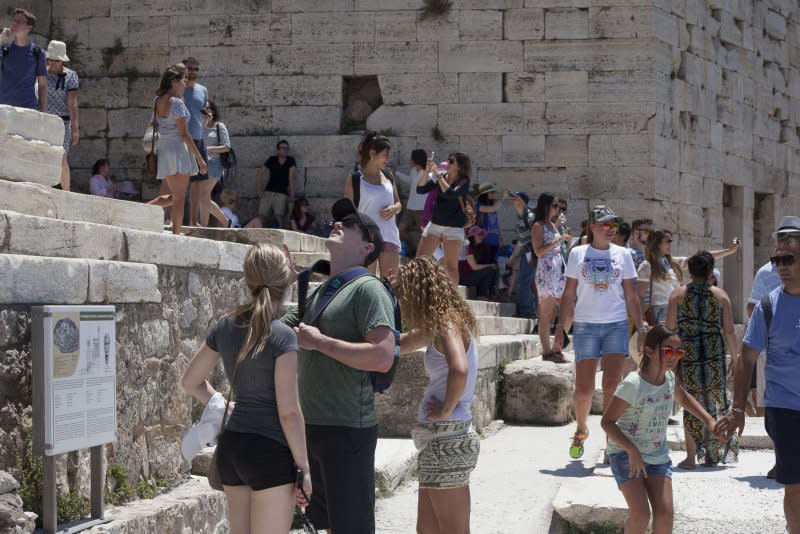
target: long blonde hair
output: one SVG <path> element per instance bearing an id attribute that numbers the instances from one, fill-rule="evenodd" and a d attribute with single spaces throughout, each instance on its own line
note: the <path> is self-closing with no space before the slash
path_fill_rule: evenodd
<path id="1" fill-rule="evenodd" d="M 290 264 L 284 252 L 276 246 L 264 243 L 260 243 L 252 246 L 245 256 L 243 267 L 244 280 L 253 298 L 250 303 L 244 305 L 231 312 L 230 316 L 241 317 L 247 321 L 247 336 L 236 360 L 240 361 L 248 355 L 253 357 L 264 350 L 270 333 L 271 323 L 274 317 L 274 304 L 283 302 L 285 294 L 291 283 Z"/>
<path id="2" fill-rule="evenodd" d="M 409 331 L 416 329 L 427 338 L 443 335 L 451 324 L 459 327 L 464 344 L 468 343 L 470 336 L 478 337 L 477 321 L 472 311 L 458 292 L 457 288 L 443 267 L 429 258 L 415 258 L 400 267 L 394 280 L 393 285 L 399 304 L 404 325 Z"/>

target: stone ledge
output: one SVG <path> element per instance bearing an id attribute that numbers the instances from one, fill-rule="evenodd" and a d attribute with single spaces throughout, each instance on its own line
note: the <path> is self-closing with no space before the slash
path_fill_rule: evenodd
<path id="1" fill-rule="evenodd" d="M 50 114 L 40 112 L 36 110 L 5 105 L 0 105 L 0 136 L 18 136 L 26 140 L 40 140 L 50 145 L 61 146 L 64 138 L 64 125 L 60 117 Z"/>
<path id="2" fill-rule="evenodd" d="M 510 362 L 503 371 L 503 384 L 504 396 L 502 406 L 502 416 L 504 420 L 524 424 L 564 424 L 571 421 L 573 414 L 574 366 L 569 364 L 558 364 L 537 359 Z"/>
<path id="3" fill-rule="evenodd" d="M 61 162 L 64 152 L 62 146 L 54 146 L 40 140 L 27 140 L 19 136 L 5 136 L 0 146 L 0 178 L 22 182 L 34 182 L 46 186 L 56 185 L 60 181 L 61 167 Z"/>
<path id="4" fill-rule="evenodd" d="M 112 522 L 83 531 L 89 534 L 125 534 L 195 532 L 199 533 L 228 532 L 225 515 L 226 506 L 224 493 L 210 488 L 205 477 L 191 477 L 188 481 L 168 492 L 153 499 L 135 501 L 126 505 L 117 507 L 111 506 L 106 509 L 105 517 L 113 518 Z"/>
<path id="5" fill-rule="evenodd" d="M 158 275 L 156 265 L 68 258 L 61 258 L 12 254 L 0 254 L 0 270 L 4 275 L 0 280 L 0 303 L 52 304 L 121 303 L 161 302 L 161 295 L 158 289 Z"/>
<path id="6" fill-rule="evenodd" d="M 199 237 L 220 241 L 226 241 L 250 245 L 262 242 L 279 246 L 286 245 L 291 252 L 308 252 L 327 253 L 323 238 L 287 230 L 250 228 L 234 229 L 189 227 L 183 227 L 182 231 L 188 236 Z"/>
<path id="7" fill-rule="evenodd" d="M 233 243 L 221 242 L 172 234 L 163 232 L 155 233 L 133 230 L 129 230 L 124 232 L 128 260 L 138 262 L 177 267 L 200 267 L 241 272 L 243 260 L 249 246 Z"/>
<path id="8" fill-rule="evenodd" d="M 18 183 L 0 179 L 0 209 L 28 215 L 54 218 L 64 220 L 119 226 L 124 228 L 163 233 L 163 212 L 161 208 L 146 204 L 120 200 L 110 199 L 58 190 L 32 183 Z"/>

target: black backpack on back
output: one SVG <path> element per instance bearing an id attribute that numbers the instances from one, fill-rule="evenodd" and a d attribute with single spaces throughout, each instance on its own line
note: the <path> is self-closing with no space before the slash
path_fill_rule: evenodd
<path id="1" fill-rule="evenodd" d="M 33 45 L 32 52 L 36 62 L 35 71 L 38 78 L 38 74 L 40 62 L 40 58 L 42 54 L 42 50 L 39 46 L 32 42 Z M 4 71 L 4 60 L 9 51 L 9 47 L 7 43 L 0 48 L 0 72 Z"/>

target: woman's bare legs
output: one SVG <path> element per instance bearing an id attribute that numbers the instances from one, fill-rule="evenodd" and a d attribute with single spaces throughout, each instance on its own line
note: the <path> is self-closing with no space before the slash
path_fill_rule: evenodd
<path id="1" fill-rule="evenodd" d="M 175 174 L 166 177 L 165 180 L 173 199 L 172 216 L 172 228 L 174 234 L 179 234 L 183 220 L 185 199 L 187 186 L 189 182 L 189 174 Z"/>
<path id="2" fill-rule="evenodd" d="M 291 528 L 296 500 L 294 490 L 294 483 L 251 492 L 250 508 L 250 524 L 252 533 L 282 534 L 287 533 Z"/>
<path id="3" fill-rule="evenodd" d="M 445 266 L 448 273 L 456 286 L 458 286 L 459 282 L 458 262 L 463 242 L 462 240 L 445 240 L 443 243 L 445 255 Z"/>
<path id="4" fill-rule="evenodd" d="M 252 490 L 247 486 L 223 486 L 227 503 L 227 511 L 230 534 L 250 534 L 251 528 L 250 520 L 251 512 L 251 496 Z"/>
<path id="5" fill-rule="evenodd" d="M 420 258 L 423 257 L 432 257 L 433 254 L 442 242 L 441 238 L 434 236 L 429 235 L 422 238 L 418 246 L 416 257 Z"/>
<path id="6" fill-rule="evenodd" d="M 539 299 L 539 312 L 538 329 L 542 350 L 542 356 L 547 355 L 551 353 L 550 333 L 550 326 L 553 320 L 558 301 L 555 297 L 545 297 Z"/>
<path id="7" fill-rule="evenodd" d="M 419 504 L 423 499 L 423 494 L 431 507 L 424 509 L 419 507 L 420 520 L 423 512 L 429 516 L 431 509 L 438 529 L 420 529 L 421 524 L 418 519 L 417 529 L 418 533 L 470 534 L 470 517 L 471 507 L 469 485 L 457 488 L 441 489 L 435 489 L 419 488 Z M 426 528 L 428 524 L 433 525 L 426 516 Z"/>

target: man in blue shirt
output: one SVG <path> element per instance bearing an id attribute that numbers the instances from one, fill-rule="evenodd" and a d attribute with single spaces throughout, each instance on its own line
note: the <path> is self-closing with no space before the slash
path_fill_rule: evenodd
<path id="1" fill-rule="evenodd" d="M 783 285 L 769 293 L 771 320 L 768 328 L 762 302 L 755 305 L 742 345 L 742 352 L 735 378 L 735 396 L 732 410 L 720 421 L 721 431 L 730 436 L 736 430 L 743 431 L 745 424 L 745 405 L 753 371 L 759 352 L 766 350 L 765 427 L 774 444 L 776 459 L 776 480 L 785 486 L 784 507 L 789 533 L 800 533 L 800 425 L 800 237 L 794 235 L 779 240 L 775 254 L 770 261 L 776 268 Z M 793 217 L 793 226 L 800 227 L 800 219 Z"/>
<path id="2" fill-rule="evenodd" d="M 186 68 L 186 88 L 183 96 L 185 104 L 190 114 L 187 127 L 189 133 L 202 156 L 204 161 L 208 161 L 206 146 L 204 140 L 204 121 L 206 116 L 205 111 L 208 105 L 209 97 L 207 88 L 197 82 L 197 78 L 199 70 L 199 62 L 196 58 L 189 56 L 182 61 Z M 208 174 L 195 174 L 190 177 L 190 207 L 189 226 L 196 226 L 198 220 L 208 222 L 211 198 L 211 190 L 209 186 Z"/>
<path id="3" fill-rule="evenodd" d="M 36 23 L 36 17 L 24 9 L 18 8 L 13 11 L 11 28 L 4 28 L 0 34 L 0 104 L 4 104 L 47 112 L 47 79 L 46 62 L 43 51 L 28 39 Z M 38 84 L 38 100 L 35 92 Z"/>

